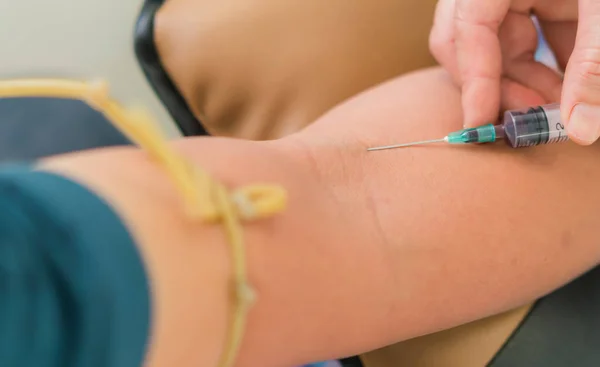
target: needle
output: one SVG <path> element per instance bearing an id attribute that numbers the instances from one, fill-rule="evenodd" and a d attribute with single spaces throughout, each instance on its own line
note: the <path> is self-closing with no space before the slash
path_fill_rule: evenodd
<path id="1" fill-rule="evenodd" d="M 416 145 L 420 145 L 437 143 L 448 142 L 448 137 L 443 137 L 445 138 L 440 139 L 421 141 L 403 144 L 401 144 L 385 146 L 369 148 L 366 150 L 371 151 L 386 150 L 412 146 Z"/>

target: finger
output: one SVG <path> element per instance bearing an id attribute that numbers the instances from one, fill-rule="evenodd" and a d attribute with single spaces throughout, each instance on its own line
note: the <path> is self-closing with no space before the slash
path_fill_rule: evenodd
<path id="1" fill-rule="evenodd" d="M 570 57 L 573 52 L 577 29 L 577 21 L 549 22 L 539 21 L 543 31 L 547 42 L 553 52 L 561 71 L 564 71 Z"/>
<path id="2" fill-rule="evenodd" d="M 450 73 L 456 84 L 461 84 L 456 57 L 454 33 L 454 26 L 453 22 L 455 7 L 455 0 L 440 0 L 437 5 L 435 13 L 434 24 L 429 39 L 430 51 L 437 61 Z"/>
<path id="3" fill-rule="evenodd" d="M 516 61 L 512 62 L 505 75 L 526 88 L 539 95 L 542 99 L 542 103 L 546 103 L 559 102 L 561 98 L 562 86 L 562 81 L 561 76 L 547 66 L 532 59 L 528 61 Z"/>
<path id="4" fill-rule="evenodd" d="M 514 82 L 518 83 L 540 97 L 542 103 L 555 102 L 560 101 L 562 86 L 562 81 L 560 76 L 554 71 L 548 67 L 536 61 L 535 54 L 538 47 L 538 36 L 537 29 L 529 14 L 511 12 L 506 17 L 501 27 L 499 35 L 504 63 L 503 68 L 503 74 Z"/>
<path id="5" fill-rule="evenodd" d="M 580 0 L 580 16 L 576 42 L 574 51 L 569 61 L 566 72 L 561 109 L 563 119 L 566 123 L 568 135 L 576 142 L 585 145 L 593 144 L 600 136 L 600 0 Z"/>
<path id="6" fill-rule="evenodd" d="M 475 126 L 495 119 L 499 112 L 502 63 L 501 50 L 498 35 L 499 28 L 510 7 L 510 0 L 483 1 L 479 0 L 456 0 L 455 21 L 455 32 L 456 51 L 459 71 L 463 82 L 463 106 L 466 126 Z"/>
<path id="7" fill-rule="evenodd" d="M 533 106 L 538 106 L 544 104 L 545 102 L 544 98 L 537 92 L 515 81 L 508 78 L 503 78 L 501 88 L 502 98 L 501 111 L 510 110 L 517 110 Z"/>
<path id="8" fill-rule="evenodd" d="M 560 102 L 561 98 L 563 84 L 561 75 L 551 68 L 544 64 L 537 61 L 532 55 L 530 58 L 507 61 L 507 64 L 504 75 L 519 83 L 525 87 L 534 91 L 543 98 L 545 103 Z"/>

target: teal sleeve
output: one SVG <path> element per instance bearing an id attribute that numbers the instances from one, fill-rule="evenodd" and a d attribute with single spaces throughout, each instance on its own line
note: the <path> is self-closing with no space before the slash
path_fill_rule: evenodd
<path id="1" fill-rule="evenodd" d="M 135 367 L 143 365 L 150 329 L 150 303 L 149 286 L 142 260 L 133 240 L 118 216 L 105 202 L 82 186 L 62 177 L 48 173 L 31 171 L 27 166 L 0 167 L 0 366 L 37 367 Z"/>

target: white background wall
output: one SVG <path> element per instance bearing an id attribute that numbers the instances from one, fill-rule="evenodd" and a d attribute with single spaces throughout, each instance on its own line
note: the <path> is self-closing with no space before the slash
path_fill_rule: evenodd
<path id="1" fill-rule="evenodd" d="M 168 115 L 148 85 L 135 59 L 133 47 L 133 31 L 136 18 L 142 4 L 142 0 L 0 0 L 0 78 L 19 77 L 48 77 L 105 78 L 110 82 L 112 94 L 126 105 L 142 104 L 150 110 L 170 133 L 176 132 Z"/>

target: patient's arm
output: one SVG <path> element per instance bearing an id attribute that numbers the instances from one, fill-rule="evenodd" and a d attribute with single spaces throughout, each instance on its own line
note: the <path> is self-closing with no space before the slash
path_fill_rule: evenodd
<path id="1" fill-rule="evenodd" d="M 600 258 L 598 219 L 600 215 L 600 170 L 593 169 L 600 159 L 596 147 L 585 148 L 568 145 L 513 151 L 499 147 L 433 147 L 366 153 L 366 146 L 440 136 L 461 126 L 459 93 L 441 71 L 426 71 L 395 80 L 341 105 L 304 132 L 279 141 L 259 143 L 214 139 L 192 139 L 176 143 L 181 150 L 232 186 L 258 181 L 282 183 L 291 192 L 288 212 L 273 220 L 246 226 L 249 271 L 260 298 L 252 312 L 238 366 L 282 366 L 362 352 L 402 340 L 458 325 L 522 305 L 557 287 L 597 264 Z M 130 226 L 149 265 L 156 306 L 150 365 L 213 365 L 220 350 L 226 319 L 226 286 L 228 259 L 222 235 L 211 226 L 197 226 L 181 220 L 177 199 L 159 172 L 137 151 L 112 150 L 54 159 L 45 165 L 85 182 L 114 204 Z"/>
<path id="2" fill-rule="evenodd" d="M 333 111 L 297 138 L 308 146 L 313 163 L 331 185 L 332 195 L 350 211 L 362 204 L 363 212 L 353 214 L 367 220 L 370 216 L 387 247 L 380 261 L 394 266 L 389 281 L 397 291 L 388 305 L 381 304 L 380 330 L 387 330 L 392 341 L 462 323 L 527 303 L 598 264 L 600 257 L 598 218 L 600 211 L 600 194 L 596 188 L 600 180 L 598 145 L 588 149 L 569 144 L 540 147 L 527 150 L 510 150 L 503 147 L 424 147 L 367 153 L 364 147 L 440 137 L 462 127 L 459 95 L 443 72 L 425 71 L 404 77 L 364 94 Z M 369 295 L 373 289 L 360 289 L 368 293 L 355 301 L 383 300 L 383 296 Z M 342 164 L 323 159 L 326 150 Z M 350 266 L 345 271 L 353 272 Z"/>

